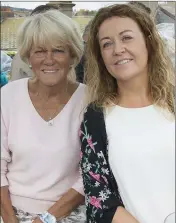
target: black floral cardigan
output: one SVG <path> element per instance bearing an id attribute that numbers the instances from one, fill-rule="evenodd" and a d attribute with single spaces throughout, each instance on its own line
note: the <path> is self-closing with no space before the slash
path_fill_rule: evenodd
<path id="1" fill-rule="evenodd" d="M 81 145 L 81 160 L 80 164 L 83 178 L 85 194 L 86 201 L 87 217 L 87 223 L 111 223 L 114 215 L 118 206 L 124 206 L 119 194 L 117 185 L 109 165 L 108 158 L 108 143 L 106 131 L 103 111 L 97 107 L 96 109 L 90 104 L 84 114 L 83 122 L 82 122 L 79 135 L 80 135 Z"/>

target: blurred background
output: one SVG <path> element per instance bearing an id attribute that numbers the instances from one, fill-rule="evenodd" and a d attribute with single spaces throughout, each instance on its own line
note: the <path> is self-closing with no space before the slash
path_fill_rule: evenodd
<path id="1" fill-rule="evenodd" d="M 16 37 L 18 28 L 25 19 L 25 18 L 29 16 L 32 10 L 36 7 L 40 5 L 48 4 L 52 4 L 57 5 L 58 9 L 74 20 L 80 27 L 82 33 L 84 32 L 85 28 L 89 22 L 96 14 L 98 9 L 105 6 L 117 3 L 128 3 L 129 1 L 122 2 L 120 1 L 113 1 L 109 2 L 97 1 L 96 2 L 86 1 L 82 2 L 78 1 L 71 1 L 63 0 L 65 1 L 34 2 L 30 1 L 16 2 L 9 2 L 5 1 L 1 2 L 1 13 L 0 17 L 1 27 L 1 50 L 12 59 L 17 52 Z M 167 49 L 170 56 L 175 67 L 175 9 L 176 5 L 175 1 L 138 1 L 151 9 L 151 14 L 154 19 L 159 32 L 166 44 Z M 9 66 L 9 58 L 7 58 L 8 64 Z M 2 57 L 1 59 L 1 65 L 2 63 Z"/>

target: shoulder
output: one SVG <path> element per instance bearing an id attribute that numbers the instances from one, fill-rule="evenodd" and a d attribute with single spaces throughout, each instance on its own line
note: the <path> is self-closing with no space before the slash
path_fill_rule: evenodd
<path id="1" fill-rule="evenodd" d="M 9 93 L 15 89 L 17 89 L 21 86 L 24 86 L 25 83 L 27 83 L 28 78 L 24 78 L 22 79 L 10 82 L 8 84 L 1 88 L 1 92 L 9 92 Z"/>
<path id="2" fill-rule="evenodd" d="M 107 140 L 106 128 L 105 124 L 104 115 L 103 109 L 96 106 L 92 104 L 89 104 L 85 110 L 84 113 L 83 120 L 81 126 L 81 128 L 82 132 L 88 134 L 88 136 L 91 136 L 91 138 L 96 140 L 96 141 L 99 145 L 97 149 L 101 149 L 99 148 L 106 150 Z M 84 141 L 83 139 L 82 143 Z"/>
<path id="3" fill-rule="evenodd" d="M 75 84 L 76 88 L 75 86 L 73 97 L 74 95 L 74 100 L 75 100 L 80 103 L 82 108 L 84 105 L 83 105 L 85 101 L 86 91 L 86 85 L 79 83 L 77 83 Z"/>
<path id="4" fill-rule="evenodd" d="M 84 93 L 86 89 L 86 85 L 78 82 L 73 82 L 75 83 L 72 82 L 70 86 L 70 90 L 72 93 L 73 94 L 79 95 L 83 95 L 83 93 Z"/>
<path id="5" fill-rule="evenodd" d="M 94 126 L 94 124 L 98 127 L 99 125 L 103 126 L 101 125 L 104 124 L 104 115 L 103 108 L 98 107 L 92 103 L 90 104 L 86 107 L 84 115 L 84 119 L 88 121 L 88 122 L 93 124 Z"/>
<path id="6" fill-rule="evenodd" d="M 11 82 L 10 82 L 1 88 L 1 99 L 3 103 L 4 99 L 6 102 L 6 100 L 10 100 L 12 103 L 13 99 L 17 96 L 17 98 L 19 94 L 23 94 L 25 83 L 27 87 L 27 78 L 25 78 L 23 79 L 18 80 Z"/>
<path id="7" fill-rule="evenodd" d="M 84 84 L 80 83 L 78 83 L 78 88 L 79 92 L 85 93 L 85 91 L 87 88 L 88 87 Z"/>

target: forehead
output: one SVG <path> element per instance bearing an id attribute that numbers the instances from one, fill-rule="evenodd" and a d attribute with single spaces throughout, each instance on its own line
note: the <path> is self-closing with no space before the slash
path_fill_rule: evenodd
<path id="1" fill-rule="evenodd" d="M 66 44 L 60 41 L 57 42 L 49 43 L 36 43 L 32 45 L 32 49 L 42 48 L 43 49 L 50 50 L 58 48 L 62 48 L 60 47 L 68 49 L 66 48 L 68 48 Z"/>
<path id="2" fill-rule="evenodd" d="M 104 35 L 108 36 L 111 35 L 116 34 L 116 35 L 125 30 L 132 30 L 134 32 L 140 32 L 140 29 L 137 23 L 132 19 L 128 17 L 111 17 L 113 18 L 106 19 L 101 25 L 99 29 L 98 35 L 99 37 L 103 37 Z"/>

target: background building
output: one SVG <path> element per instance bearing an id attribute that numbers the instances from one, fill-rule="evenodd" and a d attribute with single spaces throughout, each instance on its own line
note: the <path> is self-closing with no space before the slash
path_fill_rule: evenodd
<path id="1" fill-rule="evenodd" d="M 7 51 L 16 51 L 17 47 L 16 42 L 16 37 L 18 28 L 22 23 L 26 17 L 30 14 L 31 10 L 23 9 L 19 8 L 15 8 L 7 6 L 1 6 L 1 49 Z M 156 23 L 175 23 L 175 2 L 170 3 L 163 5 L 158 4 L 158 2 L 148 1 L 149 2 L 145 1 L 141 3 L 143 3 L 147 6 L 151 8 L 152 12 L 156 19 Z M 64 13 L 78 23 L 81 29 L 82 33 L 83 33 L 85 27 L 93 17 L 93 15 L 84 15 L 74 16 L 75 12 L 73 12 L 73 7 L 76 5 L 71 2 L 66 0 L 64 1 L 51 1 L 45 4 L 54 4 L 58 6 L 58 10 L 62 11 Z M 79 14 L 78 12 L 77 15 Z"/>
<path id="2" fill-rule="evenodd" d="M 73 1 L 69 1 L 65 0 L 66 1 L 51 1 L 47 4 L 51 5 L 55 5 L 58 6 L 58 9 L 65 14 L 70 17 L 72 17 L 73 13 L 73 7 L 76 5 L 71 2 Z"/>

